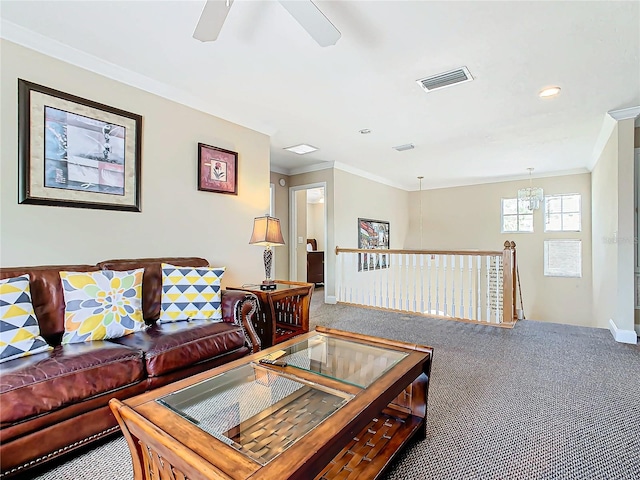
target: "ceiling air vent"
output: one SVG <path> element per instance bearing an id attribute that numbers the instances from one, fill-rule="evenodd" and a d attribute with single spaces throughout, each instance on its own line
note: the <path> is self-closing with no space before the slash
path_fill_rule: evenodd
<path id="1" fill-rule="evenodd" d="M 473 80 L 473 78 L 469 71 L 465 66 L 460 68 L 432 76 L 417 80 L 416 81 L 424 90 L 428 92 Z"/>
<path id="2" fill-rule="evenodd" d="M 404 151 L 412 149 L 416 148 L 415 147 L 415 145 L 411 143 L 407 144 L 401 145 L 399 146 L 397 146 L 391 147 L 397 151 Z"/>

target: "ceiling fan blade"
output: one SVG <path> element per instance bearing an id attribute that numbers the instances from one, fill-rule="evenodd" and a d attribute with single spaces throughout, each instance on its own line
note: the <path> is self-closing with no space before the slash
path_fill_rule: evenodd
<path id="1" fill-rule="evenodd" d="M 204 7 L 201 15 L 192 37 L 203 42 L 214 41 L 217 39 L 225 20 L 234 0 L 207 0 Z"/>
<path id="2" fill-rule="evenodd" d="M 311 0 L 299 1 L 301 0 L 280 0 L 281 5 L 290 13 L 320 46 L 324 47 L 336 44 L 342 35 L 336 28 L 318 8 Z"/>

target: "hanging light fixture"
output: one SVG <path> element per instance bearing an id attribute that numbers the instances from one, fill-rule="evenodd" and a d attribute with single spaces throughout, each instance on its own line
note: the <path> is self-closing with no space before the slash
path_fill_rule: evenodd
<path id="1" fill-rule="evenodd" d="M 543 194 L 543 189 L 539 187 L 532 187 L 532 178 L 531 176 L 534 168 L 530 167 L 526 169 L 529 171 L 529 179 L 530 183 L 529 187 L 518 190 L 518 198 L 519 202 L 523 204 L 530 210 L 535 210 L 539 209 L 541 203 L 544 197 Z"/>

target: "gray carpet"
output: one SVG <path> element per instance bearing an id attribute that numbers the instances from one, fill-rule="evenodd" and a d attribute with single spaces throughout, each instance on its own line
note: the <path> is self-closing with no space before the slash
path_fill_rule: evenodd
<path id="1" fill-rule="evenodd" d="M 312 327 L 320 325 L 433 346 L 435 350 L 429 397 L 427 439 L 412 442 L 389 468 L 384 479 L 586 479 L 640 479 L 640 347 L 615 343 L 607 330 L 577 327 L 523 320 L 512 330 L 363 309 L 341 305 L 324 305 L 319 302 L 321 295 L 315 295 L 311 315 Z M 123 438 L 117 438 L 34 478 L 41 480 L 97 480 L 132 479 L 132 473 L 128 450 Z"/>

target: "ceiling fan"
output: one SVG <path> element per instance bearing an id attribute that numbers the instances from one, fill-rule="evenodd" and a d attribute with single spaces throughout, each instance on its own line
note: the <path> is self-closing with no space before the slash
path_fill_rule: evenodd
<path id="1" fill-rule="evenodd" d="M 340 39 L 341 34 L 311 0 L 279 0 L 279 2 L 289 13 L 309 34 L 321 47 L 333 45 Z M 194 38 L 203 42 L 215 41 L 218 37 L 220 31 L 234 0 L 207 0 L 193 35 Z"/>

